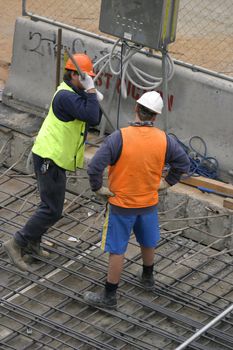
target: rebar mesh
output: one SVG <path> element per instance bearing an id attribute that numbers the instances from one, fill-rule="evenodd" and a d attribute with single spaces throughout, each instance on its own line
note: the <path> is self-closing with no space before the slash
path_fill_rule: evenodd
<path id="1" fill-rule="evenodd" d="M 176 222 L 175 228 L 169 231 L 165 226 L 174 219 L 167 218 L 165 212 L 159 212 L 162 229 L 161 239 L 155 255 L 156 285 L 154 291 L 146 292 L 137 280 L 137 272 L 142 264 L 139 247 L 132 235 L 125 260 L 124 270 L 120 284 L 117 311 L 90 307 L 84 301 L 82 297 L 85 290 L 97 291 L 104 287 L 107 268 L 107 256 L 101 251 L 99 234 L 103 223 L 103 205 L 88 190 L 84 190 L 81 195 L 66 192 L 66 201 L 62 219 L 44 236 L 43 247 L 49 251 L 51 255 L 49 259 L 33 256 L 31 272 L 27 274 L 21 273 L 9 261 L 2 249 L 0 249 L 0 269 L 1 273 L 0 290 L 0 339 L 1 349 L 26 350 L 42 349 L 48 350 L 59 349 L 63 350 L 82 349 L 119 349 L 130 350 L 135 349 L 172 350 L 224 310 L 233 302 L 233 259 L 231 255 L 218 252 L 212 247 L 206 247 L 200 242 L 186 238 L 182 234 L 190 228 L 198 228 L 206 221 L 206 217 L 196 218 L 188 217 Z M 38 205 L 39 197 L 37 196 L 35 180 L 29 176 L 22 176 L 14 171 L 0 168 L 0 191 L 0 242 L 7 240 L 17 229 L 21 227 Z M 196 341 L 189 345 L 189 349 L 212 350 L 228 350 L 233 348 L 233 317 L 229 315 L 215 326 L 211 328 Z M 214 223 L 219 218 L 219 214 L 212 214 L 207 218 Z"/>

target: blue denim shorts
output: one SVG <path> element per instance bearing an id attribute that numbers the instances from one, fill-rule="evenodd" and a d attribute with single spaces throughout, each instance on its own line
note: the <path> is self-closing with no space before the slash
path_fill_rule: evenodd
<path id="1" fill-rule="evenodd" d="M 102 232 L 101 239 L 101 249 L 107 252 L 120 255 L 125 253 L 130 238 L 130 234 L 133 232 L 135 235 L 137 242 L 142 246 L 148 248 L 155 248 L 160 238 L 160 232 L 159 228 L 157 207 L 155 206 L 152 211 L 146 213 L 141 215 L 129 215 L 125 214 L 123 215 L 116 213 L 111 210 L 111 206 L 109 206 L 106 213 L 106 217 Z"/>

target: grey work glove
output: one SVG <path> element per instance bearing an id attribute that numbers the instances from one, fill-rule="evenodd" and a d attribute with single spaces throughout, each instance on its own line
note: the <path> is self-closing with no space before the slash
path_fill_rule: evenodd
<path id="1" fill-rule="evenodd" d="M 164 190 L 172 186 L 164 179 L 161 179 L 160 181 L 160 185 L 158 190 L 160 190 L 158 191 Z"/>
<path id="2" fill-rule="evenodd" d="M 96 194 L 102 197 L 112 197 L 114 196 L 114 192 L 113 194 L 107 187 L 102 186 L 99 190 L 95 191 Z"/>
<path id="3" fill-rule="evenodd" d="M 93 79 L 86 73 L 85 72 L 85 77 L 83 80 L 80 76 L 80 81 L 84 89 L 87 91 L 91 89 L 95 89 L 95 87 Z"/>
<path id="4" fill-rule="evenodd" d="M 97 98 L 98 102 L 100 102 L 104 99 L 104 95 L 99 91 L 96 89 Z"/>

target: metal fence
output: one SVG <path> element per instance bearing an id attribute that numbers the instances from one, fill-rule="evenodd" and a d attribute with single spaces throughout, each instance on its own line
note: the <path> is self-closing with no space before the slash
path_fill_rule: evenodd
<path id="1" fill-rule="evenodd" d="M 176 42 L 169 46 L 169 50 L 173 58 L 223 74 L 233 76 L 233 27 L 232 23 L 233 13 L 233 0 L 227 0 L 223 1 L 215 0 L 180 0 L 177 34 Z M 46 3 L 42 0 L 25 0 L 25 8 L 27 13 L 41 16 L 51 20 L 61 22 L 72 26 L 99 34 L 101 34 L 98 29 L 100 8 L 101 0 L 87 0 L 83 1 L 79 0 L 47 0 Z"/>

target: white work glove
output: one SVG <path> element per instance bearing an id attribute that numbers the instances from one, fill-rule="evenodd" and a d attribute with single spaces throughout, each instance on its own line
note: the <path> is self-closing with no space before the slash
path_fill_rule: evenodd
<path id="1" fill-rule="evenodd" d="M 96 89 L 97 98 L 98 102 L 100 102 L 104 99 L 104 95 L 99 91 Z"/>
<path id="2" fill-rule="evenodd" d="M 171 186 L 165 179 L 161 179 L 160 181 L 160 185 L 158 190 L 161 191 L 159 190 L 164 190 L 170 187 Z"/>
<path id="3" fill-rule="evenodd" d="M 103 197 L 112 197 L 114 196 L 114 192 L 113 194 L 107 187 L 102 186 L 99 190 L 95 191 L 96 194 Z"/>
<path id="4" fill-rule="evenodd" d="M 95 89 L 94 81 L 93 80 L 87 73 L 85 73 L 85 77 L 83 80 L 80 76 L 80 79 L 79 79 L 84 89 L 85 90 L 87 91 L 91 89 Z"/>

